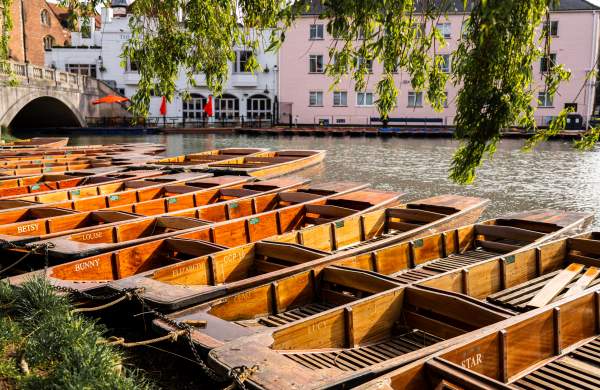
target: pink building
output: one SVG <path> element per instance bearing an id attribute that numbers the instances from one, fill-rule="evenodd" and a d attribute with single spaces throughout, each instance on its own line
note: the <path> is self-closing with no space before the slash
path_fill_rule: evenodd
<path id="1" fill-rule="evenodd" d="M 330 91 L 331 79 L 322 73 L 329 60 L 328 51 L 334 40 L 326 31 L 326 21 L 318 18 L 320 7 L 315 1 L 311 12 L 298 19 L 288 33 L 279 54 L 279 75 L 280 121 L 287 124 L 290 113 L 293 121 L 302 124 L 312 124 L 321 121 L 334 125 L 355 124 L 370 124 L 370 117 L 379 117 L 375 104 L 376 98 L 375 87 L 382 71 L 382 64 L 373 63 L 373 71 L 366 90 L 357 92 L 351 79 L 344 79 L 335 91 Z M 586 77 L 597 61 L 600 34 L 599 21 L 600 9 L 585 0 L 561 0 L 559 9 L 551 14 L 552 59 L 570 69 L 572 73 L 571 81 L 563 84 L 552 100 L 540 92 L 536 117 L 539 124 L 545 124 L 567 104 L 575 103 L 577 112 L 587 121 L 594 107 L 595 77 L 586 81 Z M 449 125 L 453 124 L 456 111 L 454 101 L 459 90 L 449 83 L 447 87 L 448 103 L 443 112 L 435 112 L 426 100 L 424 94 L 412 91 L 408 74 L 399 73 L 396 78 L 399 93 L 396 110 L 389 114 L 389 118 L 437 118 Z M 465 14 L 461 12 L 463 0 L 455 0 L 457 12 L 451 13 L 438 26 L 446 37 L 447 45 L 438 50 L 438 54 L 448 56 L 448 68 L 452 67 L 451 54 L 457 47 Z M 544 60 L 535 66 L 535 78 L 543 84 L 541 75 L 546 65 Z"/>

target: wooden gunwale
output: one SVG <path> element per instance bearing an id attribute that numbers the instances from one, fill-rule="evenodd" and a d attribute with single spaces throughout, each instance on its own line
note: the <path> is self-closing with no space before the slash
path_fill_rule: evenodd
<path id="1" fill-rule="evenodd" d="M 507 317 L 467 301 L 440 293 L 432 293 L 413 286 L 402 286 L 370 296 L 295 322 L 231 341 L 208 352 L 209 364 L 219 372 L 240 364 L 258 365 L 259 369 L 248 378 L 248 384 L 256 388 L 271 388 L 276 385 L 285 388 L 326 388 L 336 386 L 352 386 L 358 379 L 386 372 L 454 345 L 470 332 L 479 332 L 487 326 L 503 321 Z"/>
<path id="2" fill-rule="evenodd" d="M 481 332 L 466 334 L 460 343 L 368 382 L 358 388 L 363 390 L 381 388 L 381 384 L 388 384 L 388 389 L 434 389 L 442 381 L 455 386 L 464 383 L 475 383 L 479 385 L 467 388 L 482 389 L 484 383 L 491 388 L 597 388 L 600 362 L 600 326 L 600 292 L 596 289 L 583 292 L 541 308 L 521 314 L 486 328 Z"/>
<path id="3" fill-rule="evenodd" d="M 281 185 L 270 184 L 266 181 L 262 182 L 250 182 L 246 179 L 240 178 L 234 181 L 215 182 L 216 178 L 209 178 L 204 181 L 200 180 L 193 180 L 197 184 L 215 184 L 210 187 L 195 190 L 196 187 L 171 185 L 167 186 L 170 192 L 165 197 L 161 191 L 156 199 L 131 203 L 118 203 L 112 207 L 87 212 L 67 213 L 63 215 L 28 220 L 10 224 L 0 225 L 0 235 L 3 245 L 22 245 L 33 241 L 46 240 L 56 237 L 78 234 L 91 230 L 100 229 L 104 231 L 108 228 L 139 219 L 144 216 L 156 215 L 158 217 L 177 216 L 181 215 L 187 217 L 201 215 L 203 211 L 213 207 L 226 208 L 243 200 L 259 198 L 260 196 L 305 186 L 308 181 L 303 179 L 291 180 Z M 247 186 L 262 186 L 267 188 L 262 191 L 243 191 Z M 183 195 L 167 196 L 171 193 L 177 193 L 181 191 Z M 33 209 L 40 212 L 46 208 Z M 92 231 L 88 236 L 95 236 Z M 205 213 L 210 216 L 210 210 Z"/>
<path id="4" fill-rule="evenodd" d="M 128 223 L 127 222 L 113 226 L 107 226 L 108 230 L 104 228 L 100 229 L 102 240 L 111 239 L 111 243 L 103 243 L 93 230 L 86 231 L 86 237 L 81 237 L 81 234 L 62 236 L 51 240 L 54 246 L 49 250 L 49 254 L 54 257 L 62 258 L 91 256 L 96 253 L 104 252 L 166 238 L 172 236 L 183 238 L 193 237 L 198 234 L 198 230 L 204 231 L 205 227 L 195 227 L 168 232 L 162 234 L 137 237 L 133 235 L 134 239 L 125 240 L 121 238 L 118 242 L 114 242 L 112 229 L 117 229 L 126 231 L 130 229 L 134 231 L 139 230 L 138 226 L 142 226 L 150 221 L 155 221 L 159 218 L 166 217 L 184 217 L 190 219 L 201 218 L 202 212 L 205 207 L 201 207 L 186 209 L 164 215 L 138 218 Z M 342 182 L 342 189 L 337 192 L 333 191 L 328 195 L 318 195 L 312 200 L 299 202 L 295 204 L 279 206 L 279 203 L 273 206 L 282 207 L 259 213 L 250 212 L 250 216 L 243 216 L 239 218 L 229 219 L 227 212 L 222 216 L 226 219 L 221 222 L 210 222 L 209 224 L 216 227 L 225 224 L 246 221 L 255 224 L 263 217 L 270 219 L 275 217 L 279 211 L 286 210 L 293 207 L 303 207 L 312 203 L 319 203 L 344 194 L 352 193 L 366 186 L 362 184 L 350 183 L 343 186 Z M 87 235 L 92 235 L 98 244 L 85 242 Z M 239 200 L 224 202 L 230 204 Z M 227 210 L 226 204 L 222 206 Z"/>
<path id="5" fill-rule="evenodd" d="M 254 154 L 250 156 L 240 157 L 208 164 L 207 167 L 209 171 L 215 174 L 241 174 L 263 178 L 270 178 L 301 170 L 313 165 L 319 164 L 325 159 L 326 150 L 289 150 L 269 151 Z M 290 161 L 278 161 L 281 155 L 289 155 Z M 251 160 L 256 162 L 246 163 Z"/>
<path id="6" fill-rule="evenodd" d="M 319 242 L 327 241 L 324 235 L 337 231 L 342 232 L 346 229 L 358 237 L 364 236 L 364 229 L 357 228 L 359 221 L 368 220 L 367 225 L 372 224 L 375 219 L 379 224 L 377 230 L 381 230 L 382 222 L 386 223 L 381 216 L 389 213 L 390 209 L 380 210 L 381 206 L 379 208 L 373 207 L 369 210 L 343 218 L 338 217 L 333 221 L 324 220 L 316 226 L 306 228 L 293 232 L 289 235 L 283 235 L 267 238 L 272 242 L 285 242 L 298 244 L 311 249 L 316 249 L 331 253 L 331 249 L 308 245 L 307 240 L 302 239 L 307 231 L 319 233 Z M 361 255 L 363 247 L 359 247 L 336 253 L 310 261 L 303 262 L 299 264 L 269 264 L 269 271 L 237 280 L 232 280 L 219 287 L 225 293 L 235 292 L 285 277 L 309 269 L 317 270 L 330 264 L 339 264 L 338 260 L 354 255 L 358 258 L 370 257 Z M 192 285 L 181 282 L 186 288 L 179 291 L 178 296 L 168 300 L 160 296 L 161 291 L 172 289 L 177 282 L 159 281 L 154 280 L 152 284 L 152 289 L 148 288 L 141 296 L 153 305 L 158 305 L 164 308 L 180 308 L 204 301 L 211 298 L 202 291 L 196 291 Z M 421 233 L 425 229 L 432 229 L 435 225 L 432 221 L 432 225 L 428 225 L 398 234 L 397 240 L 408 239 L 413 235 Z M 154 274 L 140 275 L 131 279 L 153 279 L 156 274 L 167 272 L 170 267 L 168 266 L 161 269 L 155 269 Z M 121 288 L 126 285 L 135 284 L 135 281 L 120 281 L 114 284 Z M 487 200 L 469 198 L 471 203 L 486 204 Z M 180 263 L 177 268 L 187 268 L 193 261 Z M 371 233 L 362 239 L 370 239 L 375 229 L 368 228 Z M 427 199 L 419 201 L 422 205 L 427 203 Z M 481 211 L 479 208 L 478 214 L 471 217 L 476 219 Z M 435 203 L 438 198 L 429 198 Z M 472 204 L 468 203 L 467 209 L 472 208 Z M 455 223 L 450 219 L 447 223 Z M 189 235 L 187 238 L 196 238 Z M 342 238 L 341 233 L 337 235 Z M 290 235 L 294 239 L 289 239 Z"/>

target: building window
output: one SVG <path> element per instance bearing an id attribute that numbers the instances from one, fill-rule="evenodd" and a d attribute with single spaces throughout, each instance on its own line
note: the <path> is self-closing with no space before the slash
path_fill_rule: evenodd
<path id="1" fill-rule="evenodd" d="M 233 95 L 228 94 L 224 94 L 222 97 L 215 99 L 215 119 L 233 119 L 239 117 L 239 99 Z"/>
<path id="2" fill-rule="evenodd" d="M 557 37 L 558 35 L 558 21 L 552 21 L 545 23 L 545 27 L 546 31 L 550 34 L 548 35 L 552 37 Z"/>
<path id="3" fill-rule="evenodd" d="M 445 96 L 442 103 L 444 108 L 448 108 L 448 96 L 449 96 L 447 91 L 443 94 L 445 94 Z"/>
<path id="4" fill-rule="evenodd" d="M 337 118 L 335 121 L 336 124 L 344 124 L 346 123 L 346 119 L 341 118 Z"/>
<path id="5" fill-rule="evenodd" d="M 372 106 L 373 104 L 373 93 L 371 92 L 357 92 L 357 105 L 360 106 Z"/>
<path id="6" fill-rule="evenodd" d="M 333 106 L 337 106 L 338 107 L 343 106 L 347 106 L 347 92 L 345 91 L 334 91 L 333 94 Z"/>
<path id="7" fill-rule="evenodd" d="M 556 63 L 556 55 L 557 54 L 553 53 L 548 56 L 545 56 L 540 59 L 540 72 L 543 73 L 548 72 Z"/>
<path id="8" fill-rule="evenodd" d="M 309 92 L 309 106 L 318 107 L 324 106 L 323 105 L 323 92 L 321 91 L 313 91 Z"/>
<path id="9" fill-rule="evenodd" d="M 183 117 L 186 119 L 201 119 L 205 117 L 204 106 L 206 102 L 206 98 L 199 94 L 191 94 L 189 99 L 183 101 L 182 105 Z"/>
<path id="10" fill-rule="evenodd" d="M 129 58 L 127 59 L 126 70 L 128 72 L 138 72 L 139 70 L 139 68 L 137 62 L 133 61 L 133 63 Z"/>
<path id="11" fill-rule="evenodd" d="M 51 50 L 54 45 L 54 39 L 52 36 L 48 35 L 43 38 L 43 45 L 45 50 Z"/>
<path id="12" fill-rule="evenodd" d="M 436 27 L 442 36 L 446 39 L 451 39 L 451 23 L 438 23 L 436 26 Z"/>
<path id="13" fill-rule="evenodd" d="M 42 25 L 49 26 L 51 25 L 50 17 L 49 12 L 45 9 L 44 8 L 41 12 L 40 16 Z"/>
<path id="14" fill-rule="evenodd" d="M 269 97 L 262 95 L 254 95 L 247 99 L 247 118 L 252 119 L 271 119 L 272 115 L 271 104 L 271 100 Z"/>
<path id="15" fill-rule="evenodd" d="M 366 59 L 363 57 L 358 57 L 357 62 L 357 68 L 359 68 L 359 69 L 364 65 L 368 73 L 373 73 L 373 60 L 371 59 Z"/>
<path id="16" fill-rule="evenodd" d="M 549 107 L 553 107 L 553 99 L 551 95 L 547 92 L 539 92 L 538 95 L 538 107 L 543 107 L 547 108 Z"/>
<path id="17" fill-rule="evenodd" d="M 311 25 L 310 26 L 310 32 L 309 39 L 312 40 L 322 40 L 324 39 L 324 35 L 323 24 L 313 24 Z"/>
<path id="18" fill-rule="evenodd" d="M 438 65 L 441 71 L 445 73 L 450 73 L 451 67 L 451 55 L 447 54 L 442 54 L 444 55 L 439 55 Z"/>
<path id="19" fill-rule="evenodd" d="M 412 91 L 408 92 L 408 107 L 412 107 L 413 108 L 418 107 L 422 107 L 423 96 L 422 92 L 417 92 Z"/>
<path id="20" fill-rule="evenodd" d="M 310 55 L 309 58 L 309 72 L 312 73 L 323 73 L 324 69 L 323 64 L 323 55 Z"/>
<path id="21" fill-rule="evenodd" d="M 88 76 L 95 78 L 97 77 L 97 68 L 96 64 L 66 64 L 64 69 L 68 72 Z"/>
<path id="22" fill-rule="evenodd" d="M 236 51 L 235 54 L 234 73 L 247 73 L 251 71 L 247 70 L 247 65 L 252 55 L 252 51 Z"/>

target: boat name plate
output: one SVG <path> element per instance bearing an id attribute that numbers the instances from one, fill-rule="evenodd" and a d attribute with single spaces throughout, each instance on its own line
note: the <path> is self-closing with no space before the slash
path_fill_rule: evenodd
<path id="1" fill-rule="evenodd" d="M 254 217 L 249 219 L 249 224 L 254 225 L 259 223 L 260 219 L 258 217 Z"/>
<path id="2" fill-rule="evenodd" d="M 335 222 L 335 226 L 336 228 L 340 228 L 344 227 L 344 222 L 342 219 L 341 221 L 337 221 Z"/>
<path id="3" fill-rule="evenodd" d="M 35 191 L 40 189 L 40 185 L 38 184 L 33 185 L 31 186 L 31 190 Z"/>

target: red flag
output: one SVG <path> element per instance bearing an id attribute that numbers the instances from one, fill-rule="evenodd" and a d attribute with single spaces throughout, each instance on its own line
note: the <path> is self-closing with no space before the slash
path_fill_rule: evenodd
<path id="1" fill-rule="evenodd" d="M 212 117 L 213 115 L 213 106 L 212 95 L 209 95 L 207 103 L 204 105 L 203 109 L 207 116 Z"/>
<path id="2" fill-rule="evenodd" d="M 162 116 L 166 116 L 167 112 L 166 98 L 167 97 L 163 96 L 160 108 L 160 113 Z"/>

